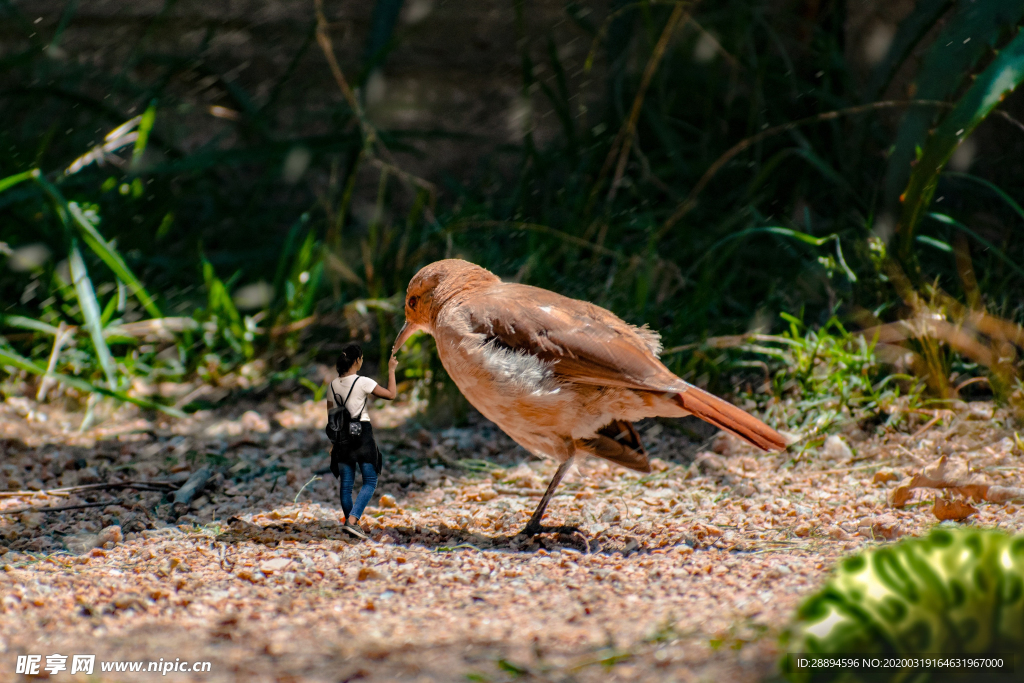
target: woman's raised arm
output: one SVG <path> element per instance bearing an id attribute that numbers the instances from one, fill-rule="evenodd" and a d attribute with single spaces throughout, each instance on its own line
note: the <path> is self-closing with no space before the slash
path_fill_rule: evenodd
<path id="1" fill-rule="evenodd" d="M 397 358 L 393 354 L 388 363 L 388 385 L 386 389 L 378 384 L 372 392 L 373 395 L 387 400 L 392 400 L 397 396 L 395 372 L 398 364 Z"/>

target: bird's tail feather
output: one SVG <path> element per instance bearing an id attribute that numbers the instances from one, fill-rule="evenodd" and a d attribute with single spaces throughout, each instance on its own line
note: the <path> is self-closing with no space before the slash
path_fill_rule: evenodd
<path id="1" fill-rule="evenodd" d="M 696 387 L 691 387 L 675 396 L 675 400 L 684 410 L 697 417 L 737 436 L 766 451 L 780 451 L 785 449 L 788 443 L 779 433 L 753 416 L 723 400 Z"/>

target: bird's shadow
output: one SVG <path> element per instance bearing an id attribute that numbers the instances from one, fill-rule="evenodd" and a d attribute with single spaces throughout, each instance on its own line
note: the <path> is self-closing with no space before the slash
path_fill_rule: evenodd
<path id="1" fill-rule="evenodd" d="M 216 537 L 219 542 L 231 544 L 249 542 L 275 547 L 282 542 L 340 541 L 351 544 L 370 542 L 409 547 L 417 546 L 439 551 L 466 549 L 534 552 L 542 548 L 549 551 L 567 548 L 586 553 L 601 552 L 599 542 L 590 539 L 581 532 L 567 533 L 560 531 L 542 533 L 531 537 L 502 535 L 489 536 L 442 525 L 436 530 L 418 527 L 399 526 L 368 530 L 369 541 L 361 541 L 345 531 L 341 524 L 333 521 L 311 523 L 303 522 L 273 524 L 265 526 L 250 523 L 238 518 L 228 519 L 228 529 Z"/>

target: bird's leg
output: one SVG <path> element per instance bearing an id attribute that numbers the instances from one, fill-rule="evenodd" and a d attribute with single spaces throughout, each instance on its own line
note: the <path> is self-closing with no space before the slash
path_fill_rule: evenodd
<path id="1" fill-rule="evenodd" d="M 570 456 L 558 467 L 536 509 L 525 527 L 518 535 L 532 536 L 542 533 L 550 532 L 557 533 L 571 533 L 578 531 L 577 527 L 571 526 L 545 527 L 540 523 L 544 513 L 556 488 L 570 467 L 574 458 Z"/>

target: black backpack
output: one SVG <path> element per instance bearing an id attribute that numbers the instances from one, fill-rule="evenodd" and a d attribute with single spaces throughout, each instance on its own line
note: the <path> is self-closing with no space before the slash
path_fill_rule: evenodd
<path id="1" fill-rule="evenodd" d="M 331 384 L 331 389 L 335 399 L 335 407 L 329 411 L 326 429 L 326 433 L 331 442 L 347 446 L 358 440 L 362 434 L 362 426 L 360 420 L 354 420 L 347 408 L 346 404 L 358 380 L 358 376 L 353 382 L 344 402 L 338 402 L 338 396 L 333 387 L 333 380 Z M 364 405 L 359 412 L 361 414 L 365 404 L 364 399 Z"/>

